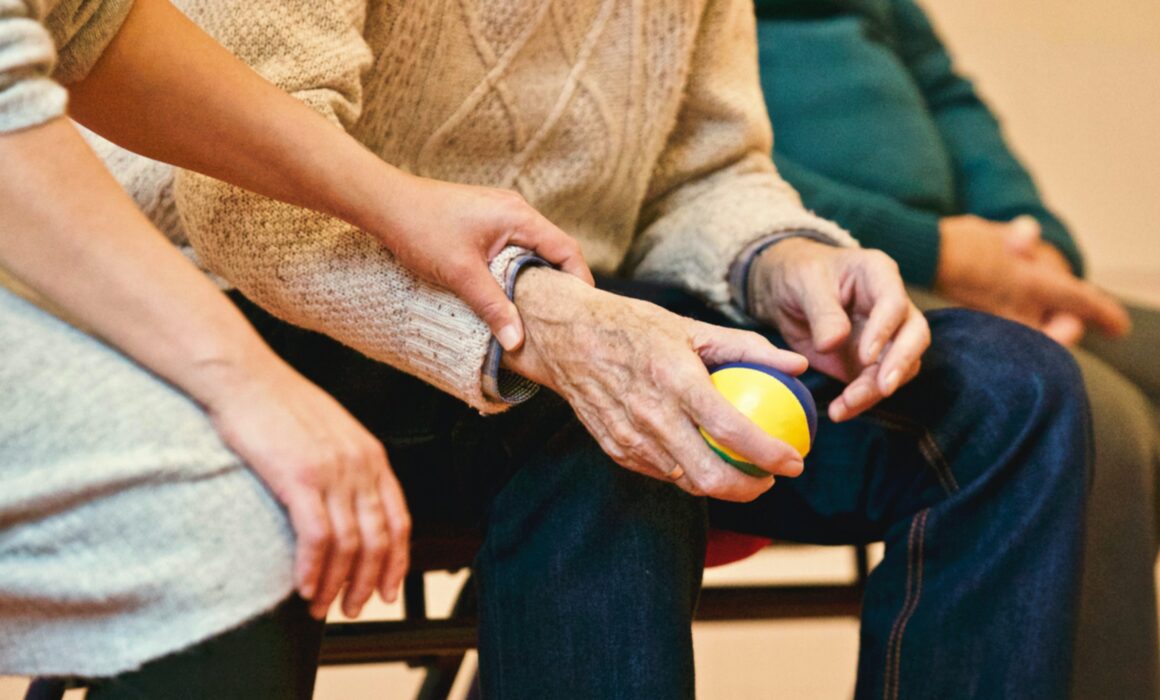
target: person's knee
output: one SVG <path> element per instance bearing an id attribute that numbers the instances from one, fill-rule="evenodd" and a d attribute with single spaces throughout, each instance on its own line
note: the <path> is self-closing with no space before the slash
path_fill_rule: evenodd
<path id="1" fill-rule="evenodd" d="M 955 456 L 961 481 L 996 478 L 1006 482 L 1015 479 L 1048 494 L 1054 486 L 1075 493 L 1070 485 L 1089 481 L 1090 417 L 1083 382 L 1078 368 L 1068 351 L 1042 334 L 1021 325 L 974 311 L 956 309 L 931 312 L 932 345 L 924 359 L 924 372 L 914 391 L 918 394 L 919 410 L 930 417 L 943 451 Z M 1082 508 L 1082 494 L 1073 504 Z"/>
<path id="2" fill-rule="evenodd" d="M 1003 411 L 1018 415 L 1022 411 L 1011 411 L 1015 405 L 1029 405 L 1044 411 L 1043 418 L 1066 417 L 1074 421 L 1086 417 L 1087 411 L 1083 379 L 1074 360 L 1066 349 L 1037 331 L 990 315 L 962 309 L 951 309 L 929 313 L 933 343 L 924 360 L 924 366 L 942 374 L 940 381 L 947 382 L 951 388 L 993 411 Z"/>

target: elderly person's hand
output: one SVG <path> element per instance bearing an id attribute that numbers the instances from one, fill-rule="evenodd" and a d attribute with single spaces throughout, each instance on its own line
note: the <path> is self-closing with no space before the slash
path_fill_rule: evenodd
<path id="1" fill-rule="evenodd" d="M 388 462 L 384 447 L 330 396 L 306 381 L 271 353 L 246 368 L 216 363 L 204 368 L 196 383 L 207 388 L 197 393 L 223 440 L 250 466 L 287 510 L 297 538 L 294 579 L 299 594 L 311 601 L 311 614 L 321 620 L 344 585 L 343 613 L 354 618 L 377 588 L 386 602 L 394 601 L 409 564 L 410 516 L 400 487 Z"/>
<path id="2" fill-rule="evenodd" d="M 943 218 L 940 223 L 940 253 L 934 288 L 947 297 L 966 306 L 995 314 L 1040 330 L 1064 345 L 1073 345 L 1081 339 L 1087 327 L 1092 326 L 1109 335 L 1120 336 L 1129 331 L 1130 323 L 1126 310 L 1113 298 L 1090 283 L 1075 276 L 1066 260 L 1058 250 L 1040 238 L 1040 225 L 1035 219 L 1025 216 L 1006 222 L 991 221 L 974 216 L 966 215 Z"/>
<path id="3" fill-rule="evenodd" d="M 753 500 L 773 484 L 773 475 L 797 476 L 803 468 L 801 456 L 788 444 L 767 435 L 723 398 L 711 383 L 706 366 L 735 361 L 763 363 L 797 375 L 807 367 L 805 359 L 794 353 L 776 348 L 758 334 L 712 326 L 672 314 L 652 304 L 621 297 L 590 288 L 574 278 L 552 270 L 535 267 L 522 273 L 514 295 L 527 329 L 527 343 L 518 353 L 504 353 L 506 366 L 562 395 L 605 452 L 622 466 L 654 478 L 672 480 L 689 493 L 737 501 Z M 719 458 L 702 439 L 698 426 L 752 463 L 770 473 L 769 478 L 756 478 L 742 473 Z"/>
<path id="4" fill-rule="evenodd" d="M 880 251 L 833 247 L 804 238 L 790 238 L 770 246 L 755 260 L 749 276 L 749 306 L 752 316 L 776 326 L 793 348 L 807 357 L 814 369 L 848 383 L 842 394 L 830 404 L 829 415 L 835 422 L 852 418 L 891 394 L 918 373 L 922 354 L 930 343 L 930 331 L 924 317 L 909 300 L 895 262 Z"/>

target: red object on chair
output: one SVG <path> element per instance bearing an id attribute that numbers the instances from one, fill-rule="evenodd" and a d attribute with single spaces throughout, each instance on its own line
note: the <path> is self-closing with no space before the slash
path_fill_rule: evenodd
<path id="1" fill-rule="evenodd" d="M 723 530 L 710 529 L 708 533 L 705 566 L 710 567 L 720 566 L 742 560 L 751 556 L 771 544 L 772 540 L 768 538 Z"/>

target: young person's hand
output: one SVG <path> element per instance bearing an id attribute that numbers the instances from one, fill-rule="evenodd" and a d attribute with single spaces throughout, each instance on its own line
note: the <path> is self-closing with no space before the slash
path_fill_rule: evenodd
<path id="1" fill-rule="evenodd" d="M 506 246 L 512 245 L 526 248 L 591 286 L 593 279 L 577 242 L 550 222 L 514 191 L 457 184 L 403 174 L 391 200 L 382 202 L 387 218 L 370 231 L 394 253 L 401 263 L 421 277 L 448 289 L 465 301 L 490 328 L 506 351 L 516 350 L 523 343 L 524 331 L 518 311 L 488 270 L 488 262 Z"/>
<path id="2" fill-rule="evenodd" d="M 287 510 L 297 538 L 295 585 L 300 595 L 310 601 L 311 614 L 322 620 L 344 585 L 343 613 L 355 618 L 377 588 L 384 600 L 394 602 L 409 565 L 410 516 L 401 490 L 382 445 L 327 394 L 300 376 L 271 353 L 249 370 L 219 364 L 206 368 L 204 385 L 210 388 L 198 393 L 224 442 L 258 475 Z"/>
<path id="3" fill-rule="evenodd" d="M 544 218 L 515 192 L 446 182 L 415 176 L 387 163 L 314 110 L 270 84 L 228 52 L 165 0 L 138 0 L 99 61 L 83 80 L 71 86 L 70 111 L 73 117 L 97 133 L 137 153 L 217 178 L 260 194 L 341 218 L 378 239 L 413 273 L 458 295 L 484 320 L 506 350 L 516 349 L 524 339 L 518 312 L 488 271 L 488 263 L 505 245 L 523 246 L 591 285 L 592 279 L 577 242 Z"/>
<path id="4" fill-rule="evenodd" d="M 344 610 L 355 615 L 376 588 L 393 601 L 408 565 L 409 513 L 381 445 L 331 397 L 296 373 L 268 348 L 234 305 L 147 221 L 86 146 L 74 127 L 61 117 L 40 126 L 0 136 L 0 161 L 5 164 L 5 177 L 0 177 L 0 201 L 5 202 L 3 234 L 0 238 L 0 266 L 73 319 L 191 397 L 206 409 L 223 440 L 265 483 L 287 509 L 298 540 L 294 580 L 299 593 L 313 601 L 312 612 L 321 618 L 344 584 L 347 588 Z"/>

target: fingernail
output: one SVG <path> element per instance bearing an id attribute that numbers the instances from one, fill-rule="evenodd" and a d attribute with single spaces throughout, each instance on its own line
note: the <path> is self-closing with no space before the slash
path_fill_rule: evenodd
<path id="1" fill-rule="evenodd" d="M 505 351 L 513 351 L 517 349 L 520 343 L 520 336 L 514 325 L 507 325 L 500 329 L 497 334 L 497 338 Z"/>
<path id="2" fill-rule="evenodd" d="M 900 380 L 901 374 L 899 370 L 895 369 L 888 374 L 885 381 L 885 393 L 889 395 L 894 393 L 894 391 L 898 388 L 898 384 Z"/>
<path id="3" fill-rule="evenodd" d="M 882 341 L 875 341 L 870 347 L 865 360 L 868 363 L 874 363 L 878 358 L 882 349 Z"/>

